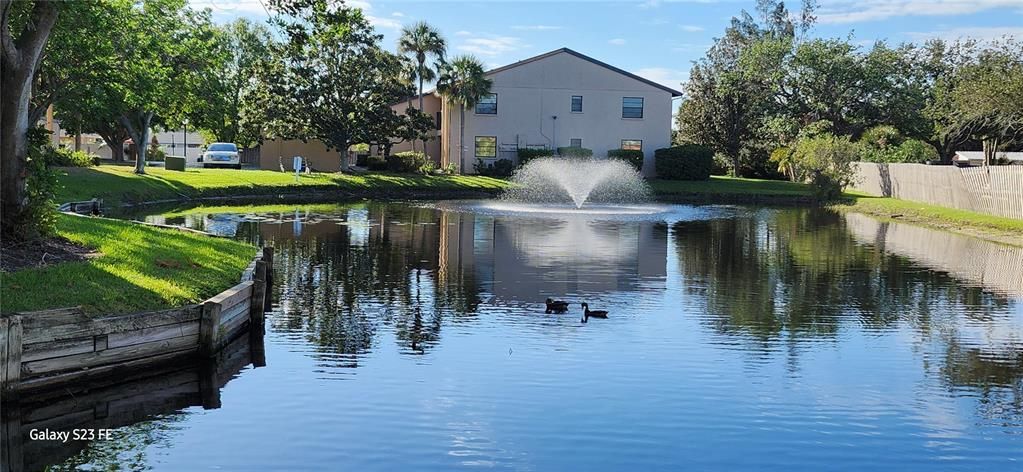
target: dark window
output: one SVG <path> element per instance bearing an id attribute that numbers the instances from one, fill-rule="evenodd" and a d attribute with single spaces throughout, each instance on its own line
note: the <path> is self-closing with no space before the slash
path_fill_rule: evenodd
<path id="1" fill-rule="evenodd" d="M 475 114 L 497 114 L 497 94 L 490 94 L 485 96 L 476 104 L 475 109 Z"/>
<path id="2" fill-rule="evenodd" d="M 643 118 L 643 103 L 644 99 L 641 97 L 623 97 L 622 116 L 624 118 Z"/>
<path id="3" fill-rule="evenodd" d="M 440 130 L 441 128 L 442 116 L 440 111 L 439 111 L 435 113 L 435 129 Z"/>
<path id="4" fill-rule="evenodd" d="M 497 143 L 496 136 L 477 136 L 475 139 L 475 157 L 484 158 L 495 158 L 497 155 Z"/>
<path id="5" fill-rule="evenodd" d="M 571 138 L 570 141 L 570 146 L 573 147 L 582 147 L 582 139 L 580 138 Z"/>
<path id="6" fill-rule="evenodd" d="M 642 151 L 642 140 L 623 139 L 621 142 L 621 149 L 628 150 L 637 150 Z"/>
<path id="7" fill-rule="evenodd" d="M 580 113 L 584 110 L 582 109 L 583 103 L 583 96 L 571 96 L 571 112 Z"/>

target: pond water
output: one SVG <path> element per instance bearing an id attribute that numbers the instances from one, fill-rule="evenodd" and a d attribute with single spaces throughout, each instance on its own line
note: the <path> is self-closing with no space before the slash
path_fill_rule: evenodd
<path id="1" fill-rule="evenodd" d="M 235 367 L 212 366 L 224 387 L 212 399 L 164 401 L 113 432 L 114 439 L 65 446 L 24 446 L 26 464 L 100 468 L 113 464 L 158 470 L 440 470 L 463 469 L 534 470 L 1023 470 L 1023 250 L 940 232 L 828 211 L 727 206 L 664 206 L 653 212 L 554 214 L 516 212 L 463 202 L 367 203 L 227 212 L 209 211 L 148 216 L 151 221 L 192 227 L 276 248 L 274 305 L 263 340 L 246 340 Z M 544 315 L 546 297 L 573 302 L 568 314 Z M 611 315 L 580 323 L 580 301 Z M 154 395 L 156 388 L 127 387 Z"/>

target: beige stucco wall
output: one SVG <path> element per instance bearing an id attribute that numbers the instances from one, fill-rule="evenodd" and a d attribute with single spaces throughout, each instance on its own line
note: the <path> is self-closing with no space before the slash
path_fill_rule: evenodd
<path id="1" fill-rule="evenodd" d="M 307 159 L 308 164 L 314 171 L 335 172 L 340 171 L 340 160 L 339 153 L 335 150 L 329 149 L 321 141 L 315 140 L 310 141 L 273 139 L 264 141 L 260 146 L 260 168 L 268 170 L 279 170 L 281 161 L 287 171 L 292 171 L 292 157 L 301 156 Z"/>
<path id="2" fill-rule="evenodd" d="M 425 153 L 435 162 L 440 163 L 441 145 L 440 132 L 435 129 L 428 134 L 430 138 L 426 143 Z M 436 113 L 441 111 L 441 101 L 438 95 L 432 94 L 426 94 L 424 98 L 423 106 L 424 112 L 434 120 L 436 119 Z M 393 146 L 390 152 L 394 153 L 414 150 L 411 142 L 403 142 Z M 392 108 L 396 113 L 403 114 L 408 106 L 408 101 L 393 105 Z M 411 106 L 415 109 L 419 109 L 419 103 L 418 98 L 413 98 Z M 422 151 L 422 145 L 418 140 L 415 144 L 416 150 Z M 372 154 L 377 154 L 375 147 L 371 151 Z"/>
<path id="3" fill-rule="evenodd" d="M 473 172 L 475 136 L 497 136 L 499 150 L 498 157 L 516 160 L 515 147 L 544 146 L 555 148 L 569 145 L 572 138 L 581 138 L 583 147 L 593 149 L 595 157 L 605 157 L 608 150 L 620 148 L 622 139 L 638 139 L 643 141 L 644 175 L 653 175 L 653 151 L 670 145 L 671 123 L 671 93 L 567 53 L 563 52 L 492 74 L 492 92 L 498 95 L 498 111 L 496 115 L 476 115 L 473 109 L 466 110 L 465 145 L 465 173 Z M 457 106 L 444 107 L 451 110 L 445 114 L 445 135 L 453 146 L 442 145 L 442 153 L 452 162 L 458 162 L 459 110 Z M 622 97 L 644 97 L 644 117 L 640 119 L 622 118 Z M 583 96 L 583 113 L 571 113 L 571 98 L 574 94 Z"/>

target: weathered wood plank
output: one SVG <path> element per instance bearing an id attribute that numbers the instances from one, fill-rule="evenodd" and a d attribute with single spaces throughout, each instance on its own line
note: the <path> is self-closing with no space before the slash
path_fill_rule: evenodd
<path id="1" fill-rule="evenodd" d="M 229 307 L 238 303 L 242 300 L 248 299 L 251 295 L 251 291 L 252 281 L 247 281 L 238 284 L 216 295 L 208 300 L 207 301 L 221 304 L 224 307 Z"/>
<path id="2" fill-rule="evenodd" d="M 84 368 L 130 361 L 181 350 L 196 349 L 198 345 L 198 335 L 187 336 L 131 345 L 99 351 L 56 358 L 44 359 L 22 364 L 21 371 L 22 375 L 26 377 L 73 370 L 78 370 Z"/>
<path id="3" fill-rule="evenodd" d="M 220 317 L 221 326 L 232 323 L 238 318 L 242 318 L 249 319 L 250 305 L 249 300 L 245 300 L 244 302 L 236 304 L 235 306 L 228 308 L 223 308 Z"/>
<path id="4" fill-rule="evenodd" d="M 198 320 L 201 314 L 201 305 L 188 305 L 183 307 L 159 311 L 137 313 L 112 317 L 96 318 L 74 323 L 52 326 L 44 330 L 34 330 L 26 333 L 25 343 L 30 344 L 65 339 L 81 338 L 134 330 Z"/>
<path id="5" fill-rule="evenodd" d="M 217 350 L 223 349 L 223 348 L 227 343 L 236 338 L 244 331 L 248 329 L 250 319 L 247 317 L 240 316 L 235 318 L 230 324 L 222 324 L 220 328 L 221 332 L 219 336 L 220 344 L 217 348 Z"/>
<path id="6" fill-rule="evenodd" d="M 25 438 L 22 432 L 23 429 L 20 420 L 20 415 L 17 411 L 12 411 L 0 416 L 0 471 L 7 472 L 21 472 L 25 470 L 24 465 L 24 456 L 23 445 Z M 14 409 L 13 406 L 8 406 L 7 409 Z"/>
<path id="7" fill-rule="evenodd" d="M 43 329 L 50 326 L 81 322 L 90 319 L 84 312 L 80 306 L 60 308 L 55 309 L 18 313 L 22 318 L 22 323 L 25 331 L 37 329 Z"/>
<path id="8" fill-rule="evenodd" d="M 93 379 L 108 376 L 116 376 L 137 371 L 144 368 L 149 369 L 195 355 L 198 350 L 194 347 L 115 364 L 98 366 L 85 370 L 70 371 L 52 375 L 22 379 L 21 386 L 21 393 L 43 391 L 54 388 L 63 384 L 85 378 Z"/>
<path id="9" fill-rule="evenodd" d="M 85 353 L 94 351 L 94 337 L 84 337 L 75 339 L 65 339 L 41 343 L 26 344 L 23 349 L 22 362 L 28 362 L 47 358 L 60 357 Z"/>
<path id="10" fill-rule="evenodd" d="M 221 304 L 213 301 L 207 301 L 203 306 L 200 325 L 199 340 L 199 353 L 206 357 L 210 357 L 214 355 L 219 347 L 219 342 L 221 330 Z"/>
<path id="11" fill-rule="evenodd" d="M 114 348 L 128 346 L 179 337 L 198 335 L 200 326 L 199 320 L 182 323 L 179 323 L 152 327 L 139 330 L 108 334 L 108 348 Z"/>
<path id="12" fill-rule="evenodd" d="M 3 367 L 0 373 L 0 402 L 13 400 L 17 398 L 17 391 L 21 377 L 23 338 L 22 321 L 20 316 L 0 317 L 0 336 L 0 343 L 4 343 L 3 356 Z"/>
<path id="13" fill-rule="evenodd" d="M 268 262 L 261 260 L 256 263 L 256 269 L 254 276 L 249 316 L 251 320 L 251 326 L 261 331 L 264 329 L 264 315 L 269 307 L 267 292 L 267 275 L 269 268 Z"/>

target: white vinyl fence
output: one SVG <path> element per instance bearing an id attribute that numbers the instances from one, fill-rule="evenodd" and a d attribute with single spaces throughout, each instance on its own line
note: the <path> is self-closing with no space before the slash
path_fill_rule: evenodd
<path id="1" fill-rule="evenodd" d="M 921 164 L 886 164 L 858 162 L 853 164 L 857 174 L 852 188 L 872 195 L 885 196 L 1018 219 L 1023 219 L 1023 165 L 958 168 L 954 166 L 933 166 Z"/>

